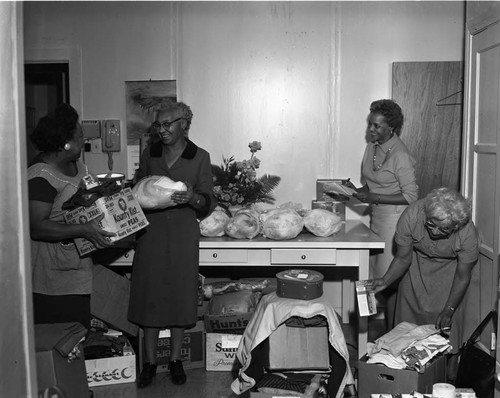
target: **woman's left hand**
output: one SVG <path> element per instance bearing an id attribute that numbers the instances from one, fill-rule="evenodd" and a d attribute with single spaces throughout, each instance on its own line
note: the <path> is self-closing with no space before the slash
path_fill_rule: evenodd
<path id="1" fill-rule="evenodd" d="M 370 191 L 364 190 L 360 190 L 353 194 L 353 196 L 362 202 L 367 203 L 373 203 L 378 195 L 376 194 L 371 193 Z"/>
<path id="2" fill-rule="evenodd" d="M 187 187 L 187 191 L 177 191 L 172 194 L 171 199 L 177 204 L 188 204 L 192 198 L 194 193 L 193 188 L 190 184 L 186 183 L 185 183 Z"/>
<path id="3" fill-rule="evenodd" d="M 453 312 L 447 306 L 446 308 L 442 310 L 440 314 L 438 316 L 436 321 L 436 325 L 435 325 L 437 329 L 441 330 L 450 328 L 452 324 L 452 320 Z"/>

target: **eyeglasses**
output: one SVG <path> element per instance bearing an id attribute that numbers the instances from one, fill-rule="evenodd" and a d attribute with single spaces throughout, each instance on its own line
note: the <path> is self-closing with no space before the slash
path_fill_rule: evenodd
<path id="1" fill-rule="evenodd" d="M 184 117 L 180 117 L 176 119 L 175 119 L 172 121 L 166 121 L 160 122 L 156 121 L 152 123 L 152 127 L 158 131 L 163 128 L 165 130 L 169 130 L 172 125 L 178 121 L 182 119 L 184 119 Z"/>
<path id="2" fill-rule="evenodd" d="M 448 227 L 446 228 L 438 226 L 433 222 L 429 220 L 425 222 L 425 227 L 429 229 L 436 230 L 443 234 L 449 234 L 454 231 L 454 227 Z"/>

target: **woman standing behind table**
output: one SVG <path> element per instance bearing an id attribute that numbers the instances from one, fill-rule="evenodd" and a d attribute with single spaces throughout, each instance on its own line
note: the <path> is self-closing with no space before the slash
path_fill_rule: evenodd
<path id="1" fill-rule="evenodd" d="M 472 272 L 477 262 L 479 251 L 478 233 L 471 219 L 471 203 L 459 193 L 447 188 L 439 188 L 430 192 L 426 197 L 408 206 L 398 222 L 395 238 L 397 249 L 395 257 L 384 276 L 369 282 L 377 293 L 401 278 L 398 289 L 395 319 L 396 324 L 404 321 L 420 325 L 435 324 L 438 329 L 445 329 L 451 327 L 450 342 L 455 354 L 477 325 L 479 312 L 478 301 L 474 297 L 478 292 L 477 278 L 471 285 Z M 449 378 L 454 378 L 457 355 L 449 364 Z M 467 308 L 462 302 L 466 294 L 471 296 L 467 303 L 477 308 Z"/>
<path id="2" fill-rule="evenodd" d="M 370 111 L 367 121 L 367 130 L 369 142 L 366 148 L 362 163 L 362 182 L 364 186 L 358 190 L 354 196 L 361 201 L 370 204 L 371 218 L 370 229 L 385 240 L 385 248 L 382 253 L 374 255 L 370 258 L 370 279 L 381 278 L 388 268 L 394 256 L 394 234 L 399 217 L 409 204 L 417 200 L 418 192 L 414 168 L 415 162 L 405 145 L 399 137 L 403 123 L 403 115 L 400 106 L 392 100 L 383 99 L 372 102 L 370 106 Z M 385 308 L 386 328 L 391 329 L 394 325 L 394 316 L 396 293 L 396 287 L 388 287 L 379 299 L 385 301 Z"/>
<path id="3" fill-rule="evenodd" d="M 36 148 L 41 152 L 37 155 L 28 169 L 28 177 L 31 247 L 34 316 L 34 323 L 60 323 L 78 321 L 89 330 L 91 321 L 90 300 L 92 281 L 92 259 L 88 257 L 80 257 L 72 238 L 82 237 L 92 242 L 98 248 L 113 246 L 108 237 L 116 235 L 103 230 L 99 226 L 99 222 L 105 215 L 84 224 L 65 224 L 62 205 L 76 193 L 83 177 L 88 174 L 86 166 L 79 159 L 84 144 L 82 128 L 78 122 L 78 113 L 70 105 L 62 104 L 40 120 L 30 137 Z"/>
<path id="4" fill-rule="evenodd" d="M 194 325 L 197 320 L 197 301 L 199 258 L 199 242 L 200 232 L 197 217 L 206 215 L 216 207 L 216 201 L 212 192 L 213 183 L 209 153 L 195 145 L 187 137 L 193 114 L 185 103 L 162 103 L 153 125 L 160 138 L 144 150 L 137 175 L 137 180 L 150 175 L 159 175 L 166 176 L 175 181 L 182 181 L 187 184 L 188 190 L 173 193 L 171 198 L 178 205 L 160 210 L 145 211 L 150 225 L 138 233 L 133 266 L 130 302 L 129 307 L 129 319 L 143 327 L 145 340 L 145 362 L 137 384 L 141 388 L 150 385 L 156 373 L 157 360 L 156 355 L 159 331 L 169 327 L 171 334 L 171 353 L 169 367 L 173 384 L 183 384 L 187 381 L 181 360 L 181 350 L 185 328 Z"/>

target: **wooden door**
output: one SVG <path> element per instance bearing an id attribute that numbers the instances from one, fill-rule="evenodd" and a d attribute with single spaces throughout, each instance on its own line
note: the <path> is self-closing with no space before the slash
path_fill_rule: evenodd
<path id="1" fill-rule="evenodd" d="M 419 187 L 419 198 L 425 197 L 432 189 L 443 186 L 459 190 L 460 185 L 462 121 L 463 83 L 463 62 L 401 62 L 393 63 L 392 92 L 393 99 L 401 106 L 404 116 L 404 122 L 401 137 L 416 160 L 416 176 Z"/>
<path id="2" fill-rule="evenodd" d="M 469 37 L 467 56 L 468 60 L 467 86 L 466 131 L 466 150 L 465 180 L 466 194 L 473 200 L 473 218 L 481 236 L 480 253 L 480 274 L 481 288 L 480 305 L 482 318 L 493 308 L 497 308 L 497 292 L 499 284 L 498 264 L 499 260 L 500 218 L 500 22 L 499 22 Z M 490 330 L 483 334 L 482 339 L 487 347 L 491 336 Z M 496 355 L 500 355 L 500 346 L 497 338 Z M 497 389 L 494 395 L 498 398 L 500 394 Z M 497 356 L 497 373 L 500 372 Z"/>

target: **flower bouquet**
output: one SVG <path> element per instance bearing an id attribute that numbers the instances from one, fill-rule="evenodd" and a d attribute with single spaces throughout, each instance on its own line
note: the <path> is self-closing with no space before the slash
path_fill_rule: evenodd
<path id="1" fill-rule="evenodd" d="M 213 190 L 214 194 L 218 200 L 219 205 L 229 210 L 230 207 L 239 206 L 243 207 L 258 203 L 274 204 L 275 200 L 272 192 L 278 185 L 281 180 L 280 176 L 265 174 L 258 178 L 256 171 L 260 165 L 260 161 L 255 155 L 256 152 L 262 149 L 261 143 L 257 141 L 249 142 L 251 155 L 250 159 L 241 161 L 236 161 L 233 156 L 227 158 L 223 157 L 223 162 L 221 166 L 212 165 L 212 170 L 214 181 L 214 186 Z"/>

